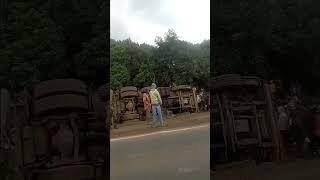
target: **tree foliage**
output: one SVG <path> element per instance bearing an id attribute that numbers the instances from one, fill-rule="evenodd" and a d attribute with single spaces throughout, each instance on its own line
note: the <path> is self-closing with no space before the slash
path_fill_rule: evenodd
<path id="1" fill-rule="evenodd" d="M 35 0 L 31 1 L 14 0 L 2 2 L 0 17 L 0 80 L 1 86 L 7 88 L 18 91 L 24 87 L 32 85 L 34 82 L 57 78 L 78 78 L 98 85 L 106 82 L 108 77 L 109 61 L 109 47 L 107 46 L 109 39 L 107 35 L 108 31 L 107 21 L 109 8 L 107 1 L 93 0 L 74 1 L 72 0 L 43 0 L 45 1 Z"/>
<path id="2" fill-rule="evenodd" d="M 316 50 L 319 44 L 320 30 L 320 14 L 316 7 L 319 2 L 314 0 L 307 1 L 295 0 L 285 0 L 273 1 L 271 0 L 257 1 L 238 0 L 240 1 L 215 1 L 213 13 L 214 20 L 213 23 L 214 30 L 213 37 L 213 59 L 212 68 L 214 76 L 229 73 L 237 73 L 245 75 L 257 75 L 269 79 L 281 79 L 288 83 L 292 80 L 299 80 L 306 87 L 314 87 L 319 86 L 313 82 L 320 80 L 319 70 L 320 66 L 319 51 Z"/>
<path id="3" fill-rule="evenodd" d="M 128 69 L 123 65 L 119 63 L 115 62 L 111 64 L 111 72 L 112 76 L 111 81 L 111 87 L 115 88 L 116 89 L 120 88 L 129 83 L 130 77 Z"/>
<path id="4" fill-rule="evenodd" d="M 124 86 L 131 85 L 141 87 L 150 86 L 151 82 L 156 82 L 160 86 L 170 86 L 174 84 L 187 84 L 207 88 L 209 78 L 210 66 L 209 67 L 210 59 L 210 40 L 203 41 L 201 44 L 194 44 L 180 40 L 174 30 L 170 29 L 163 38 L 161 37 L 155 37 L 156 46 L 152 46 L 144 44 L 140 44 L 133 42 L 129 39 L 122 41 L 111 40 L 111 63 L 119 63 L 126 67 L 127 67 L 130 77 L 128 82 L 122 85 Z M 111 79 L 117 78 L 111 72 Z"/>
<path id="5" fill-rule="evenodd" d="M 108 74 L 104 74 L 104 70 L 108 68 L 109 66 L 108 52 L 107 45 L 107 35 L 105 34 L 100 34 L 100 35 L 83 44 L 83 49 L 76 57 L 75 66 L 77 78 L 78 77 L 88 82 L 93 81 L 101 82 L 105 79 Z"/>
<path id="6" fill-rule="evenodd" d="M 60 29 L 48 17 L 45 13 L 33 8 L 26 8 L 22 2 L 21 4 L 12 4 L 12 9 L 10 14 L 8 14 L 8 18 L 6 26 L 3 26 L 0 53 L 1 83 L 11 88 L 18 88 L 26 85 L 35 80 L 40 80 L 49 78 L 55 74 L 59 73 L 57 69 L 52 67 L 63 58 L 65 49 L 63 44 L 64 38 Z M 61 68 L 60 71 L 64 71 Z"/>

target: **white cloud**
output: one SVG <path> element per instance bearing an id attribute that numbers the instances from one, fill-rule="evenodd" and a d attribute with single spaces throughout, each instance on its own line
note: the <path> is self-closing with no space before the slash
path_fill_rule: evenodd
<path id="1" fill-rule="evenodd" d="M 156 36 L 163 36 L 168 29 L 174 29 L 178 35 L 180 39 L 195 43 L 199 43 L 206 39 L 210 39 L 210 0 L 111 0 L 111 38 L 119 40 L 130 38 L 134 41 L 142 43 L 154 44 L 154 40 Z"/>

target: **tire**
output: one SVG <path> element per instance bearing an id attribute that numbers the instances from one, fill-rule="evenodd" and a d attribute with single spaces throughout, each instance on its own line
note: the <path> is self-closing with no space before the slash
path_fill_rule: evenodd
<path id="1" fill-rule="evenodd" d="M 100 86 L 94 93 L 94 94 L 92 98 L 92 102 L 93 108 L 96 113 L 98 118 L 100 119 L 104 119 L 106 118 L 106 114 L 105 107 L 108 102 L 107 100 L 109 99 L 108 94 L 108 85 L 107 84 Z"/>
<path id="2" fill-rule="evenodd" d="M 109 94 L 112 92 L 109 90 L 109 85 L 107 84 L 105 84 L 101 86 L 95 91 L 95 95 L 96 93 L 102 102 L 106 102 L 109 98 Z"/>
<path id="3" fill-rule="evenodd" d="M 122 97 L 120 98 L 134 97 L 138 97 L 139 95 L 137 91 L 127 91 L 125 92 L 121 92 L 120 96 Z"/>
<path id="4" fill-rule="evenodd" d="M 142 93 L 139 93 L 138 97 L 137 98 L 137 102 L 136 100 L 137 104 L 138 105 L 143 105 L 143 97 Z"/>
<path id="5" fill-rule="evenodd" d="M 68 94 L 66 93 L 80 94 L 87 95 L 88 93 L 87 87 L 85 83 L 80 80 L 74 79 L 57 79 L 53 80 L 50 80 L 41 82 L 35 86 L 33 90 L 34 98 L 37 99 L 47 96 L 59 94 Z"/>
<path id="6" fill-rule="evenodd" d="M 132 86 L 129 86 L 121 88 L 120 93 L 130 91 L 138 91 L 138 89 L 136 87 Z"/>
<path id="7" fill-rule="evenodd" d="M 77 95 L 71 94 L 65 94 L 61 95 L 58 95 L 46 97 L 35 101 L 34 104 L 34 114 L 36 115 L 49 114 L 51 110 L 53 112 L 54 112 L 58 110 L 62 111 L 71 112 L 73 111 L 88 112 L 88 100 L 86 96 Z"/>

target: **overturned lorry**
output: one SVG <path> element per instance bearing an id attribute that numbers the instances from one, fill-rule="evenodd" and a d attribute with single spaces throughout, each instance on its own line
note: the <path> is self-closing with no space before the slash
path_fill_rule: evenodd
<path id="1" fill-rule="evenodd" d="M 167 98 L 168 105 L 167 109 L 174 112 L 186 112 L 184 111 L 191 112 L 197 112 L 198 110 L 198 105 L 196 97 L 196 89 L 191 87 L 192 86 L 184 85 L 180 85 L 172 88 L 171 91 L 170 95 Z"/>
<path id="2" fill-rule="evenodd" d="M 26 90 L 17 94 L 10 94 L 7 90 L 2 90 L 1 97 L 1 152 L 10 164 L 9 166 L 14 170 L 15 179 L 33 180 L 88 179 L 104 179 L 109 176 L 109 130 L 108 111 L 104 111 L 108 108 L 108 86 L 104 85 L 94 90 L 86 86 L 84 82 L 74 79 L 56 79 L 38 83 L 30 90 Z"/>
<path id="3" fill-rule="evenodd" d="M 120 100 L 119 98 L 120 106 L 120 114 L 121 112 L 120 123 L 121 123 L 125 121 L 140 120 L 140 115 L 138 111 L 138 105 L 139 97 L 142 98 L 139 96 L 139 92 L 137 88 L 132 86 L 127 86 L 129 87 L 124 87 L 120 89 Z"/>
<path id="4" fill-rule="evenodd" d="M 271 98 L 270 85 L 257 77 L 242 76 L 232 74 L 230 75 L 225 75 L 214 78 L 211 83 L 212 87 L 212 93 L 211 100 L 212 104 L 211 119 L 211 165 L 214 166 L 217 164 L 222 163 L 252 159 L 256 160 L 258 162 L 271 160 L 278 160 L 280 151 L 279 133 L 274 105 Z"/>
<path id="5" fill-rule="evenodd" d="M 115 123 L 122 123 L 126 122 L 131 121 L 131 122 L 141 120 L 145 120 L 145 116 L 143 100 L 143 93 L 149 93 L 150 88 L 146 87 L 139 89 L 132 86 L 122 87 L 119 92 L 115 91 L 112 93 L 117 95 L 113 102 L 114 103 L 119 103 L 120 105 L 116 110 L 119 117 L 120 116 L 118 121 L 115 121 Z M 163 109 L 161 110 L 165 111 L 167 110 L 178 113 L 187 111 L 190 112 L 198 112 L 198 105 L 196 93 L 196 89 L 186 85 L 181 85 L 172 88 L 168 87 L 161 87 L 157 88 L 161 96 L 163 104 L 162 105 Z"/>

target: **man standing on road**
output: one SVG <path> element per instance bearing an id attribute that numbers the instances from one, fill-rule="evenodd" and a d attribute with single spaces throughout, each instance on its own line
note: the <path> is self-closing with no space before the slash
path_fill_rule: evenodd
<path id="1" fill-rule="evenodd" d="M 156 88 L 156 84 L 154 83 L 152 83 L 150 92 L 149 93 L 151 98 L 152 110 L 153 119 L 152 126 L 154 129 L 156 126 L 156 122 L 158 117 L 159 118 L 161 126 L 163 127 L 164 124 L 163 123 L 162 111 L 161 110 L 162 100 L 160 94 Z"/>

